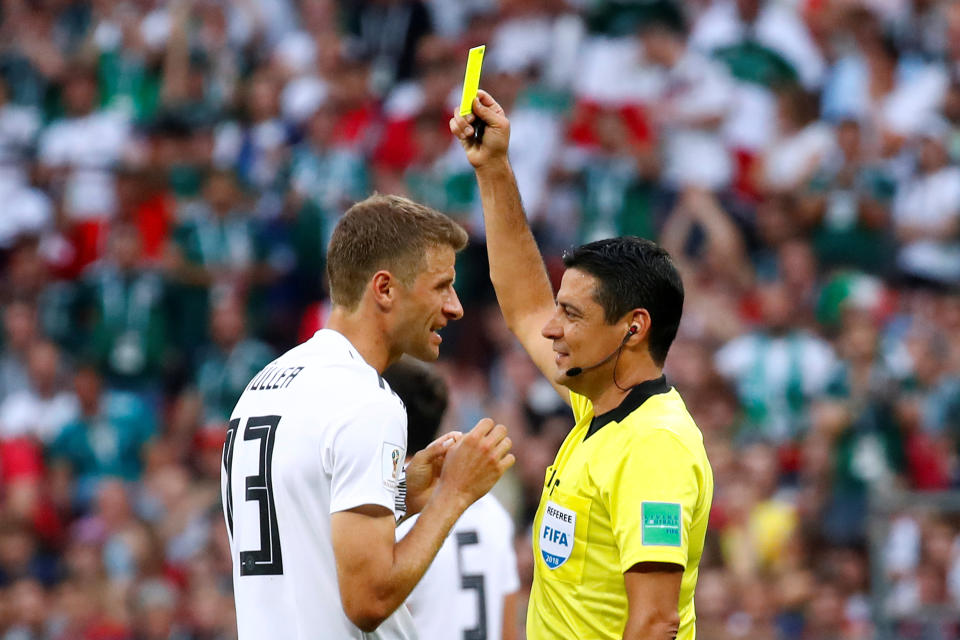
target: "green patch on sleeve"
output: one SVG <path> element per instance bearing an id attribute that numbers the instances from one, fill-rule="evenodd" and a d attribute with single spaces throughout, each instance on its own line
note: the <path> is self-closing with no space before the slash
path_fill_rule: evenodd
<path id="1" fill-rule="evenodd" d="M 682 511 L 680 503 L 650 502 L 642 502 L 642 544 L 653 546 L 668 546 L 681 547 L 681 528 Z"/>

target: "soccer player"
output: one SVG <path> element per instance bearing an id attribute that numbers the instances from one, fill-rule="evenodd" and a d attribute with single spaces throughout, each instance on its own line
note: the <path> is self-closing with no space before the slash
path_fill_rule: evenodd
<path id="1" fill-rule="evenodd" d="M 603 240 L 572 249 L 564 258 L 566 268 L 556 299 L 525 216 L 508 158 L 509 122 L 499 104 L 482 91 L 467 119 L 456 115 L 449 123 L 475 169 L 484 210 L 491 278 L 506 321 L 537 365 L 572 408 L 576 422 L 548 471 L 534 523 L 534 578 L 527 616 L 527 638 L 656 639 L 691 639 L 695 637 L 693 596 L 713 492 L 712 473 L 699 431 L 681 399 L 662 374 L 663 364 L 680 322 L 683 299 L 682 282 L 667 253 L 650 241 L 628 237 Z M 472 134 L 476 117 L 483 120 L 487 127 L 479 143 Z"/>
<path id="2" fill-rule="evenodd" d="M 430 564 L 457 518 L 492 486 L 514 461 L 505 427 L 484 418 L 467 435 L 446 436 L 414 455 L 405 472 L 406 416 L 403 405 L 379 374 L 404 353 L 426 360 L 437 359 L 441 338 L 438 331 L 463 313 L 453 286 L 455 253 L 466 245 L 466 232 L 444 215 L 403 198 L 375 195 L 351 207 L 335 228 L 328 251 L 328 273 L 333 307 L 326 328 L 272 362 L 249 382 L 232 413 L 223 452 L 222 495 L 231 550 L 239 635 L 241 639 L 373 638 L 396 640 L 416 637 L 408 610 L 401 605 Z M 407 535 L 395 542 L 396 515 L 401 512 L 421 514 Z"/>
<path id="3" fill-rule="evenodd" d="M 517 633 L 516 607 L 519 584 L 516 555 L 513 547 L 514 529 L 510 516 L 494 496 L 487 494 L 468 508 L 453 527 L 432 564 L 406 601 L 420 637 L 431 640 L 461 640 L 468 638 L 491 640 L 515 640 Z M 406 406 L 408 420 L 408 448 L 413 451 L 425 446 L 437 436 L 447 405 L 447 389 L 444 381 L 424 364 L 405 358 L 385 371 L 384 377 Z M 398 535 L 405 535 L 416 520 L 416 515 L 398 526 Z"/>

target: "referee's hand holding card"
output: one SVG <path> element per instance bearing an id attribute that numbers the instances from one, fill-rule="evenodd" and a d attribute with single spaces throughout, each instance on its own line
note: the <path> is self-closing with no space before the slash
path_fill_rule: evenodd
<path id="1" fill-rule="evenodd" d="M 471 165 L 478 171 L 489 168 L 494 168 L 506 162 L 509 143 L 510 124 L 503 109 L 487 91 L 479 90 L 472 104 L 472 112 L 465 115 L 458 113 L 450 120 L 450 130 L 459 140 Z M 479 138 L 475 135 L 476 128 L 481 121 L 484 126 L 483 136 Z"/>

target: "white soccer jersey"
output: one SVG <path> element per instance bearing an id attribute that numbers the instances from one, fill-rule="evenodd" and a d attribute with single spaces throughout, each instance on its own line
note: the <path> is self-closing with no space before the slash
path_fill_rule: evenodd
<path id="1" fill-rule="evenodd" d="M 385 382 L 342 335 L 326 328 L 268 365 L 247 385 L 232 415 L 224 447 L 221 490 L 233 561 L 234 592 L 240 640 L 273 638 L 286 640 L 370 638 L 392 640 L 416 638 L 409 612 L 402 606 L 373 633 L 365 634 L 348 620 L 341 604 L 331 537 L 331 514 L 366 504 L 383 505 L 396 513 L 397 490 L 406 449 L 406 414 L 402 403 Z"/>
<path id="2" fill-rule="evenodd" d="M 519 587 L 516 556 L 513 545 L 514 527 L 509 515 L 496 498 L 488 494 L 469 507 L 454 526 L 427 572 L 406 600 L 418 633 L 424 640 L 501 640 L 504 597 L 517 591 Z M 398 527 L 398 537 L 405 535 L 413 525 L 415 516 Z"/>

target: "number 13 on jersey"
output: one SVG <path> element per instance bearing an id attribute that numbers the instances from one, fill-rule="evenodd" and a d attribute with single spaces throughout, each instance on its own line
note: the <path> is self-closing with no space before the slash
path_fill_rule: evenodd
<path id="1" fill-rule="evenodd" d="M 223 449 L 223 471 L 226 482 L 222 496 L 230 540 L 234 542 L 233 478 L 232 474 L 234 457 L 238 447 L 257 447 L 258 468 L 256 475 L 249 475 L 244 478 L 245 501 L 257 503 L 259 528 L 259 548 L 239 551 L 240 576 L 257 575 L 283 575 L 282 553 L 272 479 L 272 460 L 276 431 L 281 418 L 277 414 L 248 418 L 243 429 L 242 443 L 237 438 L 242 420 L 238 417 L 230 421 Z"/>

